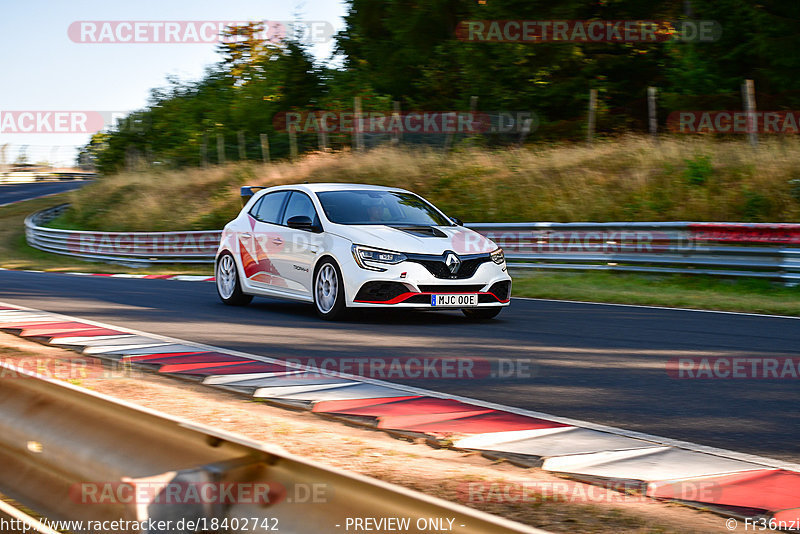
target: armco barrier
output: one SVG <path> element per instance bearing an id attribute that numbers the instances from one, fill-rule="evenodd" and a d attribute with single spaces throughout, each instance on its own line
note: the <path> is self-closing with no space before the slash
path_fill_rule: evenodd
<path id="1" fill-rule="evenodd" d="M 161 263 L 208 263 L 213 261 L 221 236 L 221 231 L 145 232 L 100 232 L 65 230 L 44 227 L 43 224 L 61 214 L 69 205 L 65 204 L 34 213 L 24 220 L 27 243 L 31 246 L 44 251 L 78 257 L 89 260 L 111 261 L 138 264 Z"/>
<path id="2" fill-rule="evenodd" d="M 467 226 L 489 237 L 504 249 L 512 270 L 606 270 L 661 273 L 705 274 L 719 276 L 744 276 L 777 279 L 792 283 L 800 280 L 800 224 L 662 222 L 616 223 L 474 223 Z M 207 263 L 213 260 L 221 235 L 221 231 L 123 233 L 78 231 L 47 228 L 40 225 L 60 214 L 67 204 L 32 214 L 25 221 L 27 243 L 38 249 L 87 259 L 147 264 L 156 262 Z"/>
<path id="3" fill-rule="evenodd" d="M 791 283 L 800 279 L 800 224 L 661 222 L 615 223 L 477 223 L 467 225 L 490 238 L 503 248 L 511 269 L 562 269 L 636 271 L 658 273 L 705 274 L 719 276 L 743 276 L 781 279 Z"/>
<path id="4" fill-rule="evenodd" d="M 0 492 L 44 515 L 48 521 L 71 520 L 84 522 L 84 529 L 68 529 L 77 532 L 139 532 L 137 528 L 86 528 L 87 522 L 137 521 L 145 525 L 140 532 L 254 532 L 333 533 L 347 531 L 348 518 L 408 518 L 408 533 L 439 531 L 424 526 L 437 519 L 453 525 L 452 532 L 459 534 L 524 533 L 539 534 L 543 531 L 373 479 L 332 468 L 289 454 L 280 448 L 257 443 L 246 438 L 139 407 L 0 363 Z"/>

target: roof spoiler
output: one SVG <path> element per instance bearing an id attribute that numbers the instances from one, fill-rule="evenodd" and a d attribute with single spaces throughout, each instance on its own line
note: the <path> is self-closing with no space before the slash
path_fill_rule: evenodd
<path id="1" fill-rule="evenodd" d="M 240 192 L 242 199 L 242 205 L 244 206 L 252 197 L 256 193 L 261 190 L 267 188 L 264 186 L 241 186 Z"/>

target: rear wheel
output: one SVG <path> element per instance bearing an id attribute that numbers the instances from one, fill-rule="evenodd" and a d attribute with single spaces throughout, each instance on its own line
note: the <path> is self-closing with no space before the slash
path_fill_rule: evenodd
<path id="1" fill-rule="evenodd" d="M 322 260 L 317 268 L 314 279 L 314 301 L 317 313 L 322 318 L 328 320 L 334 320 L 342 318 L 347 312 L 345 302 L 344 287 L 340 270 L 334 261 L 330 257 Z"/>
<path id="2" fill-rule="evenodd" d="M 491 319 L 495 317 L 501 312 L 502 308 L 498 306 L 497 307 L 475 308 L 466 308 L 461 310 L 464 315 L 469 319 L 474 320 L 486 320 Z"/>
<path id="3" fill-rule="evenodd" d="M 243 293 L 240 282 L 236 265 L 232 255 L 226 252 L 222 254 L 217 262 L 215 270 L 215 282 L 218 294 L 223 303 L 228 305 L 241 306 L 249 304 L 253 297 Z"/>

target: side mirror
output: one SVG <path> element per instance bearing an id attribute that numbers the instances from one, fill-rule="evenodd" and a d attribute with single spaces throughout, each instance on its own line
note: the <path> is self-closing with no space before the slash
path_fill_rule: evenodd
<path id="1" fill-rule="evenodd" d="M 298 215 L 292 217 L 287 220 L 287 226 L 291 228 L 301 230 L 315 232 L 319 231 L 319 228 L 315 226 L 312 221 L 308 216 L 302 215 Z"/>
<path id="2" fill-rule="evenodd" d="M 450 218 L 453 223 L 459 226 L 463 226 L 463 220 L 462 222 L 459 218 L 453 217 Z"/>

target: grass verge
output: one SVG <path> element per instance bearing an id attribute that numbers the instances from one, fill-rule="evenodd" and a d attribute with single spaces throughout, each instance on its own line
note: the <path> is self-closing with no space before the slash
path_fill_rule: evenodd
<path id="1" fill-rule="evenodd" d="M 723 279 L 700 275 L 648 275 L 600 272 L 538 272 L 514 277 L 513 294 L 518 297 L 526 297 L 687 308 L 783 315 L 800 316 L 800 288 L 784 286 L 778 283 L 759 279 Z"/>
<path id="2" fill-rule="evenodd" d="M 70 195 L 71 209 L 57 223 L 66 227 L 110 231 L 217 230 L 237 214 L 241 206 L 238 189 L 242 185 L 272 185 L 308 182 L 351 182 L 403 187 L 426 197 L 450 215 L 469 222 L 580 221 L 737 221 L 790 222 L 800 220 L 800 139 L 766 140 L 755 150 L 739 141 L 725 142 L 694 138 L 665 137 L 656 145 L 648 138 L 624 137 L 592 144 L 534 145 L 520 149 L 494 150 L 464 147 L 449 153 L 427 149 L 381 147 L 364 152 L 311 153 L 293 161 L 282 161 L 270 164 L 236 163 L 203 169 L 171 170 L 149 167 L 104 178 Z"/>

